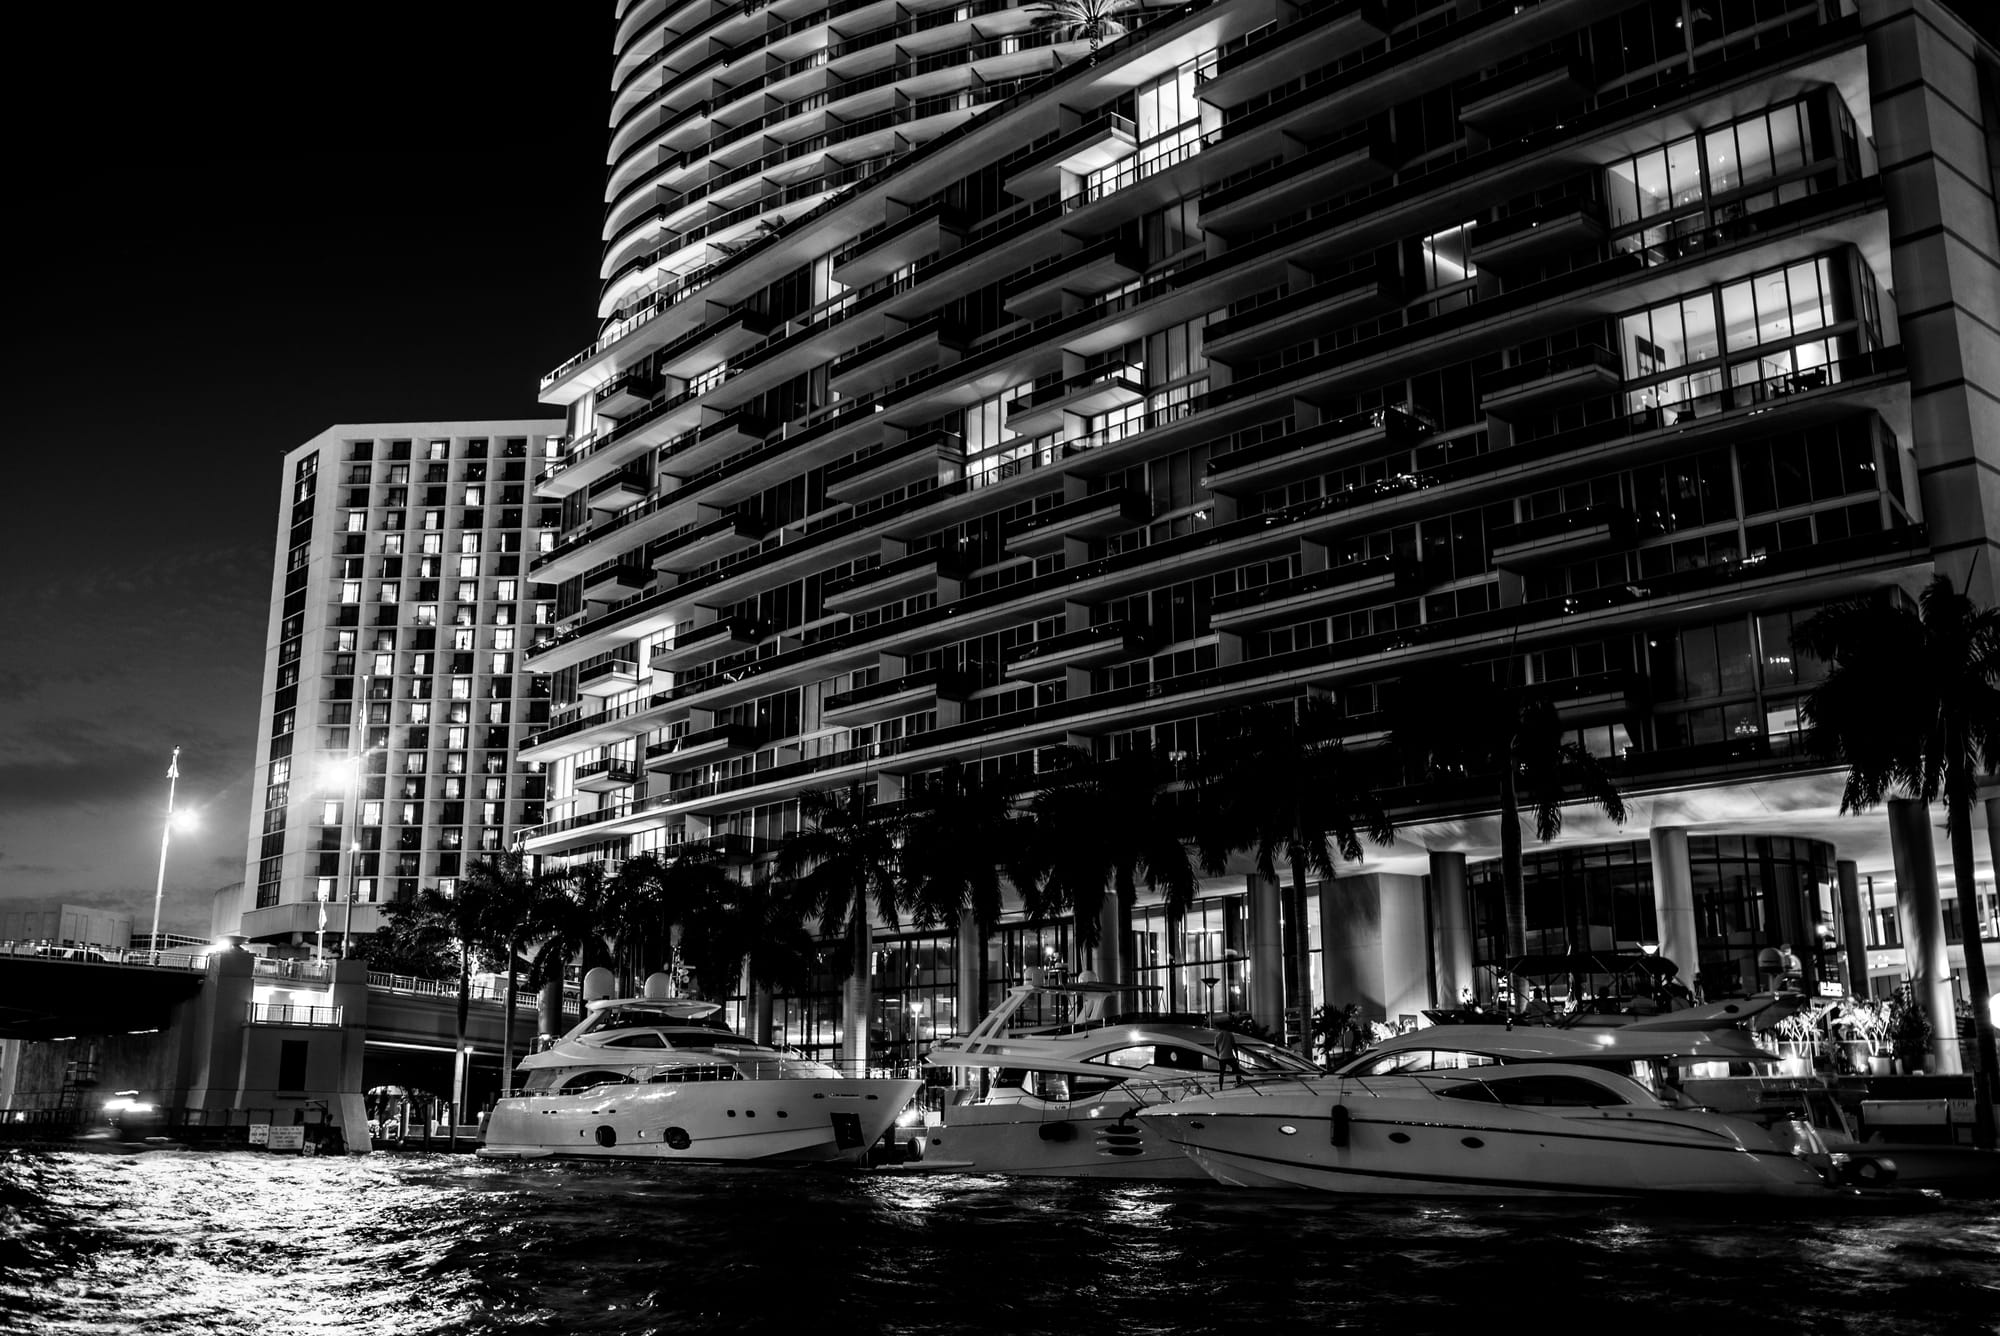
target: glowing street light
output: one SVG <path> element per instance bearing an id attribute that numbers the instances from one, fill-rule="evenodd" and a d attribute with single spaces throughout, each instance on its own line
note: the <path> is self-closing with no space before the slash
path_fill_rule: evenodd
<path id="1" fill-rule="evenodd" d="M 159 928 L 167 855 L 171 834 L 176 825 L 184 829 L 192 829 L 197 823 L 195 813 L 188 811 L 176 813 L 174 806 L 178 774 L 178 756 L 180 748 L 175 746 L 168 771 L 169 793 L 166 816 L 163 829 L 150 943 L 153 959 L 157 962 Z"/>

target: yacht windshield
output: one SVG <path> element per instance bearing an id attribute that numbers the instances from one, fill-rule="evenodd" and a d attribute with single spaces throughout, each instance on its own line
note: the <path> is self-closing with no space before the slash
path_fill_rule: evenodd
<path id="1" fill-rule="evenodd" d="M 727 1028 L 718 1021 L 709 1017 L 691 1018 L 672 1009 L 633 1004 L 605 1008 L 595 1013 L 584 1033 L 595 1033 L 608 1030 L 648 1027 L 693 1028 L 728 1034 Z"/>

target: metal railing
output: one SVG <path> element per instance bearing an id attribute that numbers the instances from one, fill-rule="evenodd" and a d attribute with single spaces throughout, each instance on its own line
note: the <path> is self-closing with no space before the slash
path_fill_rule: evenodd
<path id="1" fill-rule="evenodd" d="M 246 1022 L 250 1024 L 314 1028 L 340 1028 L 343 1023 L 343 1008 L 337 1005 L 325 1006 L 251 1002 L 246 1005 Z"/>
<path id="2" fill-rule="evenodd" d="M 208 951 L 156 951 L 133 948 L 115 948 L 90 945 L 74 945 L 42 941 L 0 941 L 0 955 L 26 957 L 60 962 L 151 966 L 199 971 L 206 969 Z"/>

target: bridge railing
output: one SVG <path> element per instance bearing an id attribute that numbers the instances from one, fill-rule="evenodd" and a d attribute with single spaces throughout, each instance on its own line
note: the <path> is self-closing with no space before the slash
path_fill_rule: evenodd
<path id="1" fill-rule="evenodd" d="M 53 961 L 80 963 L 103 963 L 150 966 L 197 971 L 205 970 L 208 951 L 161 951 L 70 945 L 45 941 L 10 940 L 0 942 L 0 955 L 24 956 Z"/>
<path id="2" fill-rule="evenodd" d="M 456 980 L 443 980 L 371 971 L 366 977 L 370 989 L 417 995 L 456 998 L 458 987 Z M 497 981 L 485 976 L 475 976 L 468 984 L 468 994 L 473 1000 L 504 1004 L 506 991 L 504 980 Z M 537 1004 L 537 993 L 533 990 L 522 988 L 517 990 L 516 1008 L 532 1010 Z M 580 993 L 576 986 L 565 986 L 564 993 L 566 1009 L 573 1011 L 578 1008 Z"/>

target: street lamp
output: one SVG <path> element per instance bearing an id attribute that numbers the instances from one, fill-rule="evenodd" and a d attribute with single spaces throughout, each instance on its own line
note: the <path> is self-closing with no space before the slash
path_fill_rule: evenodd
<path id="1" fill-rule="evenodd" d="M 165 822 L 163 828 L 150 946 L 153 961 L 158 962 L 159 926 L 164 886 L 164 876 L 171 833 L 176 824 L 185 829 L 194 825 L 194 815 L 191 811 L 176 814 L 174 806 L 178 774 L 178 756 L 180 748 L 175 746 L 168 771 L 169 793 Z"/>

